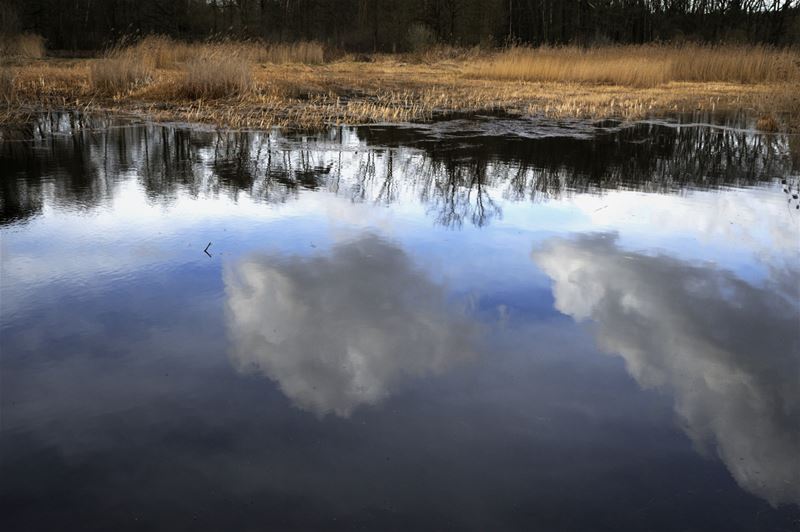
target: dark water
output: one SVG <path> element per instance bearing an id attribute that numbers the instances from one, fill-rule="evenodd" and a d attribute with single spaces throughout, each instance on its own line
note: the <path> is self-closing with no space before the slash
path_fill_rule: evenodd
<path id="1" fill-rule="evenodd" d="M 797 198 L 800 139 L 765 135 L 725 125 L 539 123 L 480 118 L 429 125 L 335 129 L 322 134 L 234 133 L 52 116 L 3 134 L 0 161 L 1 239 L 0 528 L 7 530 L 443 530 L 774 531 L 800 529 L 800 214 Z"/>

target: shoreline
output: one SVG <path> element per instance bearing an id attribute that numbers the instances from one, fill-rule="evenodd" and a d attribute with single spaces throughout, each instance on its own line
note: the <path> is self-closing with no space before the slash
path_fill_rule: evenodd
<path id="1" fill-rule="evenodd" d="M 100 59 L 48 58 L 4 66 L 14 83 L 11 97 L 0 101 L 0 125 L 19 123 L 25 116 L 54 109 L 72 111 L 131 115 L 159 122 L 180 122 L 211 125 L 215 127 L 266 129 L 273 127 L 304 129 L 319 129 L 327 126 L 429 121 L 455 115 L 498 112 L 513 116 L 537 116 L 554 119 L 614 119 L 626 121 L 665 117 L 694 112 L 727 113 L 743 112 L 763 132 L 800 132 L 800 91 L 795 83 L 672 82 L 646 88 L 594 83 L 521 81 L 483 79 L 471 73 L 469 60 L 441 60 L 423 63 L 407 62 L 389 56 L 376 58 L 371 62 L 341 61 L 319 65 L 283 64 L 255 64 L 252 69 L 254 90 L 237 96 L 192 99 L 180 96 L 177 86 L 183 73 L 177 69 L 158 69 L 146 85 L 108 95 L 91 88 L 91 65 Z"/>

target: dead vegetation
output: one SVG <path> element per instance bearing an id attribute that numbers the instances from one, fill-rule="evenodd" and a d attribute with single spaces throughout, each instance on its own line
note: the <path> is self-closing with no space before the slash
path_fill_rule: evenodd
<path id="1" fill-rule="evenodd" d="M 141 57 L 134 48 L 117 47 L 108 51 L 103 58 L 92 61 L 90 68 L 90 84 L 97 91 L 105 94 L 114 95 L 148 83 L 153 79 L 154 62 L 148 57 Z"/>
<path id="2" fill-rule="evenodd" d="M 192 99 L 205 98 L 220 98 L 228 96 L 241 96 L 247 93 L 252 85 L 251 63 L 243 57 L 229 57 L 213 56 L 194 59 L 186 64 L 184 76 L 178 81 L 178 92 L 184 97 Z"/>
<path id="3" fill-rule="evenodd" d="M 91 85 L 97 92 L 116 96 L 141 86 L 152 83 L 156 70 L 179 71 L 178 78 L 174 79 L 174 72 L 168 72 L 161 77 L 167 80 L 162 91 L 153 90 L 149 93 L 154 96 L 160 92 L 164 98 L 213 99 L 245 95 L 252 87 L 252 70 L 254 64 L 319 64 L 323 62 L 324 51 L 322 46 L 313 42 L 303 42 L 284 44 L 267 44 L 256 42 L 238 42 L 224 41 L 189 44 L 160 36 L 149 36 L 130 46 L 119 45 L 107 51 L 103 58 L 91 64 Z"/>
<path id="4" fill-rule="evenodd" d="M 43 57 L 45 53 L 44 39 L 38 35 L 28 33 L 14 34 L 4 34 L 0 33 L 0 58 L 14 58 L 37 59 Z"/>
<path id="5" fill-rule="evenodd" d="M 234 127 L 298 126 L 312 128 L 330 124 L 425 120 L 456 112 L 501 111 L 516 115 L 536 114 L 559 118 L 614 118 L 632 119 L 691 111 L 746 111 L 754 120 L 765 115 L 775 121 L 778 129 L 800 129 L 798 53 L 764 48 L 610 47 L 586 51 L 577 49 L 513 49 L 498 53 L 476 49 L 436 48 L 409 55 L 372 55 L 365 59 L 346 55 L 324 63 L 324 48 L 314 43 L 271 45 L 255 42 L 217 42 L 185 44 L 162 37 L 149 37 L 134 44 L 111 49 L 100 59 L 70 60 L 30 60 L 7 69 L 0 78 L 0 89 L 5 105 L 0 120 L 12 120 L 16 111 L 54 107 L 137 113 L 157 119 L 201 122 Z"/>
<path id="6" fill-rule="evenodd" d="M 756 46 L 649 46 L 613 46 L 585 49 L 575 47 L 543 48 L 514 47 L 489 60 L 481 62 L 473 71 L 476 76 L 489 79 L 536 81 L 552 81 L 609 84 L 637 87 L 653 87 L 672 82 L 715 82 L 748 83 L 800 82 L 800 58 L 796 52 Z"/>
<path id="7" fill-rule="evenodd" d="M 9 106 L 15 101 L 15 81 L 13 72 L 8 68 L 0 67 L 0 100 Z"/>
<path id="8" fill-rule="evenodd" d="M 233 58 L 254 63 L 286 64 L 290 63 L 309 64 L 320 64 L 324 62 L 325 56 L 324 47 L 319 43 L 308 41 L 289 43 L 265 43 L 257 41 L 231 41 L 227 40 L 189 43 L 175 40 L 162 36 L 148 36 L 127 48 L 131 54 L 159 69 L 169 69 L 178 68 L 194 60 L 212 58 Z"/>

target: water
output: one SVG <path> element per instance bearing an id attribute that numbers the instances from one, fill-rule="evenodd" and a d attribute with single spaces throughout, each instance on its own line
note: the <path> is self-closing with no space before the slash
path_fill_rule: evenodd
<path id="1" fill-rule="evenodd" d="M 800 228 L 797 193 L 800 145 L 798 137 L 764 136 L 726 124 L 535 122 L 486 117 L 403 127 L 338 128 L 319 134 L 239 133 L 52 115 L 4 133 L 0 159 L 2 212 L 0 509 L 4 530 L 467 530 L 796 530 L 800 519 Z"/>

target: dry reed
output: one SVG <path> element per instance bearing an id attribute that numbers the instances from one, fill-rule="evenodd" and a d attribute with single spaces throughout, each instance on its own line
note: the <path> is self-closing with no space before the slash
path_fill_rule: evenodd
<path id="1" fill-rule="evenodd" d="M 152 64 L 155 68 L 162 69 L 175 68 L 198 59 L 213 57 L 235 57 L 257 63 L 286 64 L 290 63 L 311 64 L 321 64 L 324 60 L 324 49 L 322 45 L 315 42 L 275 43 L 264 43 L 257 41 L 229 41 L 188 43 L 175 40 L 165 36 L 153 35 L 145 38 L 128 48 L 130 53 Z"/>
<path id="2" fill-rule="evenodd" d="M 474 73 L 479 77 L 493 79 L 594 83 L 641 87 L 651 87 L 675 81 L 754 83 L 800 81 L 800 56 L 796 51 L 774 49 L 762 46 L 744 47 L 731 46 L 707 47 L 690 45 L 681 47 L 665 46 L 614 46 L 586 49 L 576 47 L 540 48 L 513 47 L 478 66 Z"/>
<path id="3" fill-rule="evenodd" d="M 45 53 L 44 39 L 38 35 L 25 33 L 25 34 L 4 35 L 0 34 L 0 57 L 18 57 L 30 59 L 38 59 L 44 57 Z"/>
<path id="4" fill-rule="evenodd" d="M 777 49 L 761 46 L 745 47 L 737 46 L 705 47 L 694 46 L 681 48 L 671 65 L 671 78 L 678 81 L 723 81 L 743 83 L 782 82 L 800 81 L 800 55 L 796 50 L 784 49 Z"/>
<path id="5" fill-rule="evenodd" d="M 169 90 L 155 93 L 186 98 L 220 98 L 228 96 L 241 96 L 249 91 L 253 86 L 251 68 L 252 63 L 271 63 L 280 64 L 293 63 L 314 64 L 323 62 L 323 48 L 319 43 L 303 42 L 287 44 L 268 44 L 252 41 L 230 41 L 195 43 L 180 42 L 164 36 L 149 36 L 128 47 L 123 43 L 109 50 L 102 59 L 95 61 L 91 66 L 91 85 L 98 93 L 117 94 L 150 83 L 157 69 L 168 70 L 177 68 L 182 71 L 182 77 Z"/>
<path id="6" fill-rule="evenodd" d="M 252 60 L 260 63 L 264 62 L 278 64 L 298 63 L 305 64 L 320 64 L 324 62 L 324 49 L 321 44 L 314 42 L 299 42 L 295 43 L 281 43 L 266 45 L 258 45 L 254 46 Z"/>
<path id="7" fill-rule="evenodd" d="M 193 57 L 197 55 L 197 47 L 184 42 L 174 40 L 168 37 L 157 35 L 153 35 L 147 37 L 130 47 L 130 53 L 152 64 L 154 68 L 162 69 L 173 68 L 178 64 L 187 62 Z"/>
<path id="8" fill-rule="evenodd" d="M 775 132 L 779 130 L 779 125 L 776 119 L 771 115 L 764 115 L 758 119 L 756 124 L 756 128 L 762 131 L 767 132 Z"/>
<path id="9" fill-rule="evenodd" d="M 189 98 L 220 98 L 228 96 L 240 96 L 246 94 L 252 86 L 252 76 L 250 62 L 245 58 L 237 57 L 212 56 L 192 60 L 186 64 L 184 77 L 180 81 L 178 87 L 180 95 Z"/>
<path id="10" fill-rule="evenodd" d="M 152 80 L 154 66 L 152 57 L 139 54 L 135 48 L 118 46 L 112 48 L 105 53 L 103 58 L 93 61 L 90 67 L 90 83 L 93 88 L 101 93 L 114 94 L 120 93 L 145 84 Z"/>
<path id="11" fill-rule="evenodd" d="M 7 105 L 11 105 L 15 98 L 15 77 L 11 69 L 2 67 L 4 68 L 0 68 L 0 99 Z"/>
<path id="12" fill-rule="evenodd" d="M 405 55 L 373 55 L 370 63 L 344 59 L 311 68 L 297 64 L 253 66 L 253 56 L 227 42 L 210 45 L 191 45 L 189 59 L 163 68 L 155 68 L 156 59 L 148 54 L 143 62 L 152 66 L 152 78 L 146 85 L 122 92 L 101 93 L 91 83 L 94 60 L 55 59 L 31 62 L 14 67 L 15 104 L 6 105 L 0 97 L 0 122 L 10 120 L 20 110 L 53 107 L 140 114 L 154 119 L 210 123 L 222 126 L 263 128 L 273 126 L 321 127 L 327 124 L 423 120 L 454 113 L 480 112 L 497 110 L 516 115 L 539 115 L 558 117 L 636 119 L 685 112 L 744 112 L 755 121 L 760 116 L 773 116 L 780 131 L 800 131 L 800 92 L 796 81 L 754 83 L 679 81 L 646 87 L 556 81 L 520 83 L 514 79 L 486 80 L 474 76 L 476 64 L 486 60 L 485 56 L 450 58 L 450 54 L 436 62 L 410 62 Z M 196 46 L 204 46 L 201 57 Z"/>

